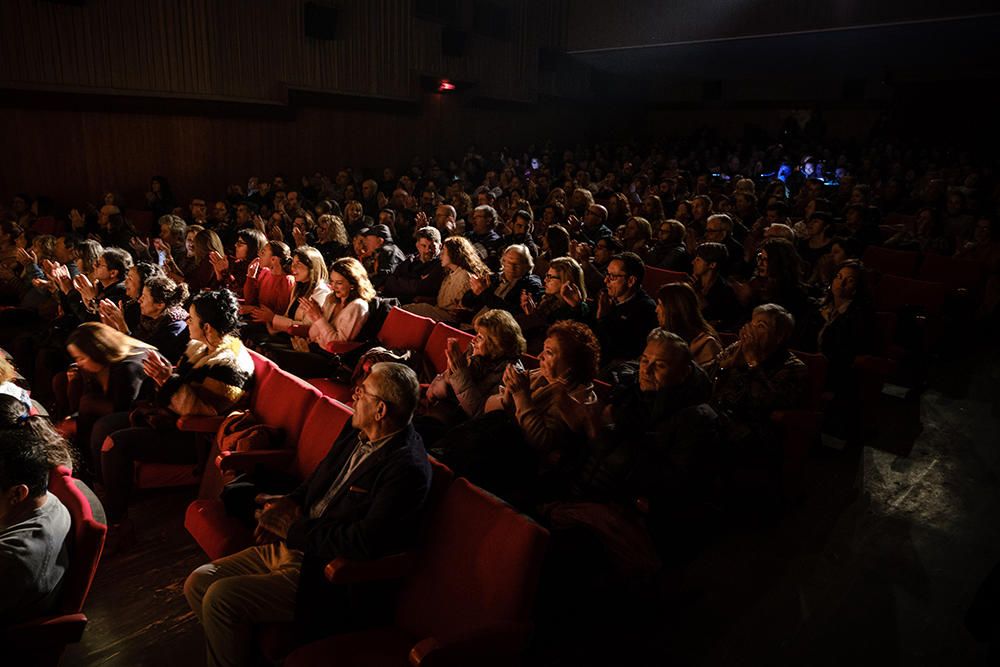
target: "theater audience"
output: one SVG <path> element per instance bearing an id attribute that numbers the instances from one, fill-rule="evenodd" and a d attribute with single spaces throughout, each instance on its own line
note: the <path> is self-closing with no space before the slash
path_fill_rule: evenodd
<path id="1" fill-rule="evenodd" d="M 273 334 L 288 333 L 295 324 L 312 325 L 311 315 L 312 311 L 300 308 L 303 298 L 311 300 L 322 308 L 330 292 L 328 267 L 319 251 L 309 246 L 301 246 L 293 251 L 290 272 L 296 282 L 287 307 L 283 315 L 278 315 L 268 307 L 261 303 L 254 312 L 255 320 L 266 324 L 269 332 Z M 285 343 L 285 338 L 272 336 L 278 344 Z"/>
<path id="2" fill-rule="evenodd" d="M 562 257 L 551 261 L 543 279 L 543 294 L 537 302 L 526 290 L 521 293 L 521 312 L 517 314 L 516 319 L 527 342 L 527 348 L 530 353 L 537 354 L 541 349 L 548 327 L 558 321 L 571 320 L 588 323 L 590 319 L 590 307 L 587 301 L 587 293 L 583 278 L 583 270 L 574 258 Z"/>
<path id="3" fill-rule="evenodd" d="M 184 595 L 205 630 L 208 665 L 246 665 L 256 653 L 253 635 L 255 625 L 297 621 L 307 636 L 315 626 L 332 632 L 329 616 L 349 618 L 348 597 L 325 582 L 323 567 L 336 557 L 367 561 L 407 550 L 414 544 L 430 483 L 431 471 L 421 438 L 410 423 L 418 398 L 418 382 L 412 370 L 400 364 L 379 362 L 355 392 L 352 423 L 308 479 L 287 496 L 258 496 L 261 506 L 256 534 L 258 545 L 197 568 L 184 583 Z M 355 594 L 364 596 L 366 590 L 362 585 Z"/>
<path id="4" fill-rule="evenodd" d="M 717 332 L 705 319 L 700 311 L 697 296 L 691 286 L 686 283 L 677 282 L 664 285 L 659 289 L 657 296 L 656 313 L 659 327 L 665 331 L 678 335 L 689 347 L 689 353 L 694 362 L 700 366 L 704 366 L 713 360 L 722 348 Z"/>
<path id="5" fill-rule="evenodd" d="M 195 294 L 188 311 L 191 340 L 179 365 L 175 368 L 159 354 L 147 354 L 143 369 L 157 386 L 152 408 L 114 413 L 100 419 L 93 429 L 91 443 L 94 450 L 100 452 L 101 474 L 106 493 L 106 505 L 115 541 L 122 547 L 134 538 L 134 528 L 128 520 L 128 505 L 134 473 L 134 463 L 138 461 L 196 464 L 198 460 L 198 439 L 196 433 L 177 430 L 174 424 L 179 415 L 226 415 L 247 398 L 255 365 L 236 334 L 239 326 L 238 304 L 234 295 L 226 289 Z"/>

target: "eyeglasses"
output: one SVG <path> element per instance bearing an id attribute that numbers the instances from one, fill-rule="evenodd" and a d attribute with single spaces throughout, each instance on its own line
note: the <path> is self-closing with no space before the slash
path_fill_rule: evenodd
<path id="1" fill-rule="evenodd" d="M 605 275 L 605 280 L 611 282 L 627 278 L 627 274 L 613 274 L 609 272 Z"/>
<path id="2" fill-rule="evenodd" d="M 383 398 L 371 392 L 362 384 L 355 386 L 352 392 L 352 398 L 356 403 L 362 396 L 367 396 L 381 401 L 387 403 Z"/>
<path id="3" fill-rule="evenodd" d="M 554 280 L 559 280 L 561 276 L 555 275 L 547 274 L 543 277 L 545 281 Z"/>
<path id="4" fill-rule="evenodd" d="M 247 242 L 241 239 L 237 239 L 235 243 L 236 246 L 246 246 Z"/>

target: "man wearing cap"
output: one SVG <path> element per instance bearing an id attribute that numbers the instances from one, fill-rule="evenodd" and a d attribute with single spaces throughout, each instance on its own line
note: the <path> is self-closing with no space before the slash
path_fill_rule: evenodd
<path id="1" fill-rule="evenodd" d="M 433 227 L 428 226 L 418 229 L 415 235 L 417 252 L 407 257 L 386 280 L 383 292 L 384 296 L 395 297 L 406 303 L 422 300 L 434 303 L 444 276 L 440 258 L 442 244 L 440 231 Z"/>
<path id="2" fill-rule="evenodd" d="M 370 227 L 363 231 L 366 256 L 372 257 L 372 268 L 369 273 L 369 277 L 374 287 L 380 291 L 399 264 L 406 259 L 404 254 L 393 242 L 392 235 L 387 225 L 378 224 Z"/>

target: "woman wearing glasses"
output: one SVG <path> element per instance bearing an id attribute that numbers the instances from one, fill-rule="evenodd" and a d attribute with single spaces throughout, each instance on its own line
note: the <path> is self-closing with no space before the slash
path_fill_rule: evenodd
<path id="1" fill-rule="evenodd" d="M 587 290 L 584 282 L 583 269 L 577 261 L 568 257 L 558 257 L 550 263 L 543 277 L 544 294 L 537 302 L 525 290 L 521 296 L 521 313 L 517 315 L 517 321 L 527 341 L 528 353 L 537 354 L 542 349 L 546 330 L 550 325 L 563 320 L 570 320 L 587 323 L 590 315 L 590 308 L 587 302 Z"/>

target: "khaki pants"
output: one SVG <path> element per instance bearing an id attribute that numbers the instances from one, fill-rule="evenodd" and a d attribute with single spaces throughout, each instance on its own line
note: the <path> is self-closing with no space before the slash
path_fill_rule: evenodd
<path id="1" fill-rule="evenodd" d="M 184 592 L 190 606 L 203 626 L 207 644 L 207 664 L 211 666 L 245 665 L 249 662 L 248 657 L 257 651 L 253 642 L 252 629 L 255 624 L 289 622 L 294 618 L 295 598 L 300 575 L 302 552 L 286 548 L 284 541 L 273 544 L 252 547 L 197 568 L 185 581 Z"/>

